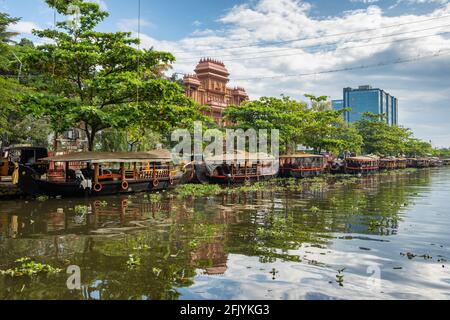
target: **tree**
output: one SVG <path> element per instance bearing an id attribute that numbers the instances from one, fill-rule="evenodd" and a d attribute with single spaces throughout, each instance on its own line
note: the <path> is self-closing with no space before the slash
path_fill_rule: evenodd
<path id="1" fill-rule="evenodd" d="M 407 142 L 406 145 L 405 154 L 408 156 L 412 157 L 425 156 L 433 154 L 433 148 L 431 144 L 427 142 L 414 138 L 411 137 Z"/>
<path id="2" fill-rule="evenodd" d="M 0 77 L 0 148 L 14 144 L 21 144 L 26 143 L 46 146 L 48 141 L 49 128 L 45 120 L 36 119 L 33 115 L 21 111 L 19 107 L 29 90 L 29 89 L 21 85 L 15 79 L 5 79 Z"/>
<path id="3" fill-rule="evenodd" d="M 7 55 L 10 50 L 9 44 L 13 41 L 10 39 L 18 34 L 16 33 L 7 31 L 7 29 L 10 24 L 14 24 L 21 19 L 10 17 L 7 13 L 0 12 L 0 70 L 7 68 L 9 60 L 7 59 Z"/>
<path id="4" fill-rule="evenodd" d="M 343 119 L 343 113 L 348 110 L 344 109 L 339 110 L 312 111 L 310 120 L 304 130 L 304 144 L 314 149 L 315 152 L 319 153 L 323 151 L 331 151 L 335 152 L 344 151 L 357 151 L 360 147 L 361 138 L 355 132 L 348 128 Z M 355 140 L 351 142 L 346 140 L 350 136 Z"/>
<path id="5" fill-rule="evenodd" d="M 327 96 L 320 96 L 318 97 L 311 94 L 305 94 L 305 97 L 309 99 L 312 110 L 317 111 L 328 111 L 332 109 L 331 104 Z"/>
<path id="6" fill-rule="evenodd" d="M 64 1 L 46 0 L 49 6 L 56 9 L 60 14 L 65 15 L 69 8 L 75 6 L 79 8 L 80 16 L 78 21 L 65 21 L 57 23 L 58 30 L 49 29 L 33 32 L 37 37 L 52 39 L 54 43 L 39 46 L 24 59 L 28 70 L 33 73 L 43 75 L 35 83 L 36 87 L 62 99 L 69 99 L 71 103 L 50 105 L 46 103 L 40 103 L 38 99 L 49 100 L 46 96 L 34 96 L 36 113 L 48 117 L 58 108 L 61 115 L 67 115 L 65 120 L 73 125 L 80 125 L 85 132 L 88 140 L 89 150 L 94 150 L 96 135 L 103 130 L 112 128 L 123 129 L 141 121 L 142 116 L 154 119 L 153 115 L 146 114 L 147 111 L 152 112 L 156 110 L 160 115 L 162 107 L 168 107 L 170 98 L 177 98 L 182 90 L 178 85 L 161 77 L 161 72 L 176 60 L 170 53 L 147 50 L 137 50 L 139 40 L 131 37 L 131 33 L 123 32 L 108 33 L 96 31 L 95 27 L 107 17 L 108 13 L 100 10 L 100 5 L 80 0 L 68 0 Z M 190 104 L 185 108 L 191 108 L 194 113 L 197 106 Z M 61 120 L 52 118 L 53 127 L 56 129 L 54 122 Z"/>
<path id="7" fill-rule="evenodd" d="M 363 138 L 364 142 L 363 150 L 367 153 L 385 156 L 392 155 L 400 155 L 406 153 L 406 147 L 412 136 L 412 133 L 410 129 L 399 126 L 391 126 L 384 121 L 385 116 L 369 113 L 365 113 L 360 121 L 356 122 L 356 127 Z"/>
<path id="8" fill-rule="evenodd" d="M 297 145 L 303 142 L 304 134 L 304 130 L 310 118 L 310 111 L 305 103 L 299 102 L 283 96 L 282 98 L 263 97 L 255 101 L 248 101 L 240 106 L 231 106 L 226 109 L 224 113 L 225 119 L 233 124 L 230 128 L 240 128 L 246 130 L 252 128 L 256 130 L 263 129 L 271 130 L 277 128 L 280 132 L 280 137 L 281 143 L 280 150 L 289 153 L 295 152 Z"/>

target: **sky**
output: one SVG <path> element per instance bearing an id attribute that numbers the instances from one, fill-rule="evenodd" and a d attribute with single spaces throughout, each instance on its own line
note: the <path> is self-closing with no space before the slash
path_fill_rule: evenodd
<path id="1" fill-rule="evenodd" d="M 264 96 L 276 96 L 285 95 L 304 101 L 304 94 L 326 95 L 333 99 L 342 99 L 343 88 L 367 85 L 383 89 L 399 99 L 399 123 L 412 129 L 417 137 L 432 142 L 435 147 L 450 147 L 450 0 L 228 0 L 218 1 L 190 0 L 141 0 L 141 38 L 143 47 L 172 52 L 178 60 L 169 73 L 192 73 L 200 57 L 211 57 L 224 62 L 231 75 L 230 86 L 244 86 L 252 100 Z M 0 10 L 23 19 L 11 29 L 36 42 L 42 41 L 31 36 L 31 30 L 52 27 L 55 16 L 43 0 L 0 0 Z M 129 31 L 137 35 L 138 0 L 90 0 L 98 3 L 111 15 L 97 27 L 102 31 Z M 58 20 L 67 19 L 57 15 Z"/>

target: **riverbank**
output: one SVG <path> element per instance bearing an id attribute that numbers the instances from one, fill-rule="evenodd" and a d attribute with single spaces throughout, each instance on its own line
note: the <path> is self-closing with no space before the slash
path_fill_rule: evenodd
<path id="1" fill-rule="evenodd" d="M 175 189 L 165 193 L 170 196 L 185 198 L 194 197 L 194 198 L 215 196 L 219 195 L 247 193 L 259 191 L 282 192 L 299 192 L 306 191 L 323 190 L 327 188 L 343 186 L 354 183 L 361 180 L 367 176 L 361 176 L 350 174 L 324 174 L 317 177 L 300 179 L 290 178 L 277 178 L 270 180 L 259 182 L 246 183 L 242 185 L 237 185 L 221 186 L 213 184 L 186 184 L 178 186 Z M 8 200 L 17 199 L 24 196 L 20 190 L 9 181 L 2 181 L 0 184 L 0 200 Z M 401 169 L 375 172 L 368 175 L 370 177 L 383 177 L 392 176 L 400 174 L 408 174 L 427 169 L 408 168 L 406 169 Z"/>
<path id="2" fill-rule="evenodd" d="M 341 187 L 361 181 L 367 181 L 367 178 L 375 179 L 380 176 L 386 178 L 406 174 L 412 174 L 422 170 L 430 170 L 428 169 L 407 168 L 409 169 L 402 169 L 376 172 L 369 175 L 335 174 L 324 174 L 318 177 L 298 179 L 292 178 L 278 178 L 261 182 L 246 183 L 242 185 L 235 185 L 223 186 L 207 184 L 188 184 L 179 186 L 167 194 L 170 196 L 175 196 L 181 198 L 193 198 L 210 197 L 219 195 L 234 194 L 242 194 L 259 191 L 270 192 L 296 192 L 325 190 L 329 188 Z"/>

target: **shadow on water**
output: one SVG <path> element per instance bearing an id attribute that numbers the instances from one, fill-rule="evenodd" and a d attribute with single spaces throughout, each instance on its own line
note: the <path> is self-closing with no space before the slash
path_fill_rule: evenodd
<path id="1" fill-rule="evenodd" d="M 325 275 L 335 268 L 334 262 L 326 258 L 337 254 L 340 241 L 347 243 L 375 242 L 389 250 L 389 241 L 398 234 L 402 223 L 417 201 L 426 196 L 434 181 L 442 172 L 430 170 L 379 175 L 352 180 L 348 183 L 338 180 L 331 184 L 315 183 L 301 192 L 261 191 L 212 197 L 180 199 L 167 193 L 157 202 L 141 195 L 95 199 L 34 201 L 24 202 L 0 202 L 0 269 L 7 269 L 18 258 L 27 257 L 65 269 L 69 265 L 81 266 L 82 291 L 67 290 L 66 283 L 68 275 L 64 272 L 55 276 L 28 278 L 11 278 L 0 275 L 0 299 L 136 299 L 229 298 L 227 290 L 221 293 L 214 289 L 218 281 L 222 281 L 219 286 L 256 285 L 260 282 L 269 282 L 283 277 L 283 267 L 304 272 L 310 266 L 321 275 L 322 282 L 327 283 Z M 337 285 L 329 293 L 305 292 L 301 298 L 327 298 L 331 296 L 342 298 Z M 277 287 L 279 295 L 271 298 L 292 298 L 287 287 Z M 239 280 L 239 266 L 243 266 L 249 277 L 245 280 Z M 254 298 L 250 289 L 247 294 L 236 298 Z M 139 262 L 130 265 L 130 256 Z M 372 249 L 359 247 L 359 251 L 364 252 Z M 358 252 L 351 252 L 357 258 Z"/>

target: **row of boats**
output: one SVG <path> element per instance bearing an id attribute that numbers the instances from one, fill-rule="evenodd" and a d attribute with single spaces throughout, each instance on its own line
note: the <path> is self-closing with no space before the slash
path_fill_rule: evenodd
<path id="1" fill-rule="evenodd" d="M 324 155 L 304 154 L 288 155 L 277 158 L 263 153 L 236 152 L 232 157 L 222 156 L 209 157 L 200 162 L 194 162 L 175 164 L 171 153 L 166 150 L 158 150 L 147 152 L 120 153 L 88 152 L 74 153 L 50 157 L 40 150 L 29 148 L 21 151 L 26 157 L 16 157 L 13 162 L 5 159 L 0 167 L 2 175 L 11 174 L 13 183 L 17 185 L 24 194 L 35 196 L 41 195 L 71 197 L 97 196 L 166 190 L 185 183 L 206 183 L 229 184 L 268 180 L 276 177 L 293 178 L 302 178 L 318 176 L 326 172 L 333 173 L 367 174 L 381 170 L 434 167 L 446 165 L 450 165 L 450 160 L 442 160 L 435 158 L 379 158 L 374 156 L 348 157 L 343 160 L 333 159 Z"/>

